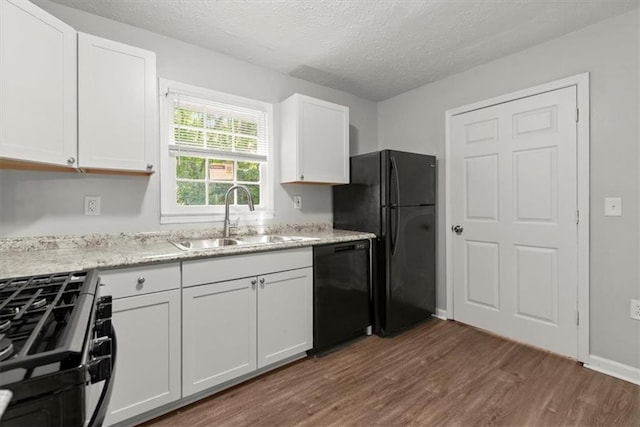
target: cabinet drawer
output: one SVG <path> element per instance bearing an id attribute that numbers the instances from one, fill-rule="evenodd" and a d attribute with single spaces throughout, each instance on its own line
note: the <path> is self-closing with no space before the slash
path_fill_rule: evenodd
<path id="1" fill-rule="evenodd" d="M 104 271 L 100 271 L 101 283 L 102 283 L 101 294 L 106 295 L 111 295 L 114 299 L 157 292 L 180 288 L 180 267 L 178 263 L 173 263 L 156 266 L 149 266 L 133 267 Z"/>
<path id="2" fill-rule="evenodd" d="M 206 259 L 183 262 L 182 286 L 192 286 L 260 275 L 274 272 L 283 271 L 307 267 L 312 267 L 312 247 L 306 247 L 277 251 Z"/>

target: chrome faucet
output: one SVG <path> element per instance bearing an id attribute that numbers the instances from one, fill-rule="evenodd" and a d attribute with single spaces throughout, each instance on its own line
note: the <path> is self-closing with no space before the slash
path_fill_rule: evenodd
<path id="1" fill-rule="evenodd" d="M 250 211 L 254 211 L 254 206 L 251 194 L 249 190 L 246 186 L 242 185 L 235 185 L 228 189 L 225 195 L 225 206 L 224 229 L 224 237 L 227 238 L 230 236 L 230 228 L 237 228 L 239 219 L 234 223 L 231 222 L 229 218 L 229 196 L 234 190 L 241 189 L 245 191 L 247 195 L 248 199 L 248 205 Z"/>

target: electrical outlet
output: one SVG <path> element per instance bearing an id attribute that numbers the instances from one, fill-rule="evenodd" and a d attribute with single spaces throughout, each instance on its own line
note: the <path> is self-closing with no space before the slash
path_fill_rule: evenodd
<path id="1" fill-rule="evenodd" d="M 640 320 L 640 300 L 636 300 L 632 299 L 631 301 L 630 308 L 630 317 L 637 320 Z"/>
<path id="2" fill-rule="evenodd" d="M 100 216 L 101 200 L 101 196 L 85 196 L 84 201 L 84 216 Z"/>
<path id="3" fill-rule="evenodd" d="M 302 207 L 302 196 L 294 196 L 293 198 L 294 204 L 294 208 L 297 209 L 301 209 Z"/>

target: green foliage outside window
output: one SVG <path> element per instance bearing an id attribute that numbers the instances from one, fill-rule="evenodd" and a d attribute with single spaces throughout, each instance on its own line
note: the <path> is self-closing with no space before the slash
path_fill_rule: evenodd
<path id="1" fill-rule="evenodd" d="M 179 205 L 205 205 L 205 182 L 185 182 L 177 181 L 177 189 L 176 193 L 177 201 Z"/>
<path id="2" fill-rule="evenodd" d="M 205 177 L 205 159 L 203 158 L 182 156 L 177 159 L 177 179 L 198 179 L 203 180 Z"/>
<path id="3" fill-rule="evenodd" d="M 177 156 L 176 163 L 176 201 L 178 205 L 189 206 L 223 205 L 226 192 L 233 184 L 245 184 L 251 193 L 254 204 L 260 204 L 261 196 L 260 191 L 261 185 L 260 166 L 259 162 L 229 160 L 213 158 L 205 154 L 193 155 Z M 174 107 L 174 142 L 222 151 L 246 153 L 258 153 L 258 122 L 249 116 L 228 116 L 223 113 L 219 114 L 195 110 L 183 105 Z M 232 204 L 246 205 L 248 200 L 245 192 L 235 192 Z"/>
<path id="4" fill-rule="evenodd" d="M 197 205 L 224 205 L 224 197 L 228 189 L 236 182 L 247 186 L 251 194 L 255 205 L 260 204 L 260 162 L 247 162 L 218 159 L 207 159 L 198 157 L 186 156 L 177 157 L 176 177 L 177 183 L 176 201 L 178 205 L 192 206 Z M 227 180 L 223 181 L 212 178 L 206 168 L 207 164 L 211 165 L 215 164 L 232 165 L 233 175 L 231 182 Z M 235 199 L 236 203 L 240 205 L 249 204 L 245 192 L 236 192 Z"/>

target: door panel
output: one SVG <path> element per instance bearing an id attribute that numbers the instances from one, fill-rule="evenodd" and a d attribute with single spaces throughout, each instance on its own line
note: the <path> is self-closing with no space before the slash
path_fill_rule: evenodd
<path id="1" fill-rule="evenodd" d="M 556 326 L 558 317 L 558 301 L 557 297 L 558 287 L 558 250 L 554 248 L 545 248 L 515 245 L 515 263 L 514 267 L 516 274 L 515 280 L 517 309 L 516 313 L 520 316 L 547 322 Z"/>
<path id="2" fill-rule="evenodd" d="M 465 177 L 467 190 L 467 197 L 465 203 L 467 219 L 477 220 L 498 221 L 499 201 L 498 172 L 498 158 L 496 154 L 485 156 L 478 156 L 465 159 Z"/>
<path id="3" fill-rule="evenodd" d="M 576 149 L 576 87 L 562 89 L 454 116 L 452 120 L 451 170 L 452 224 L 463 226 L 462 233 L 453 237 L 453 266 L 454 316 L 457 320 L 572 357 L 577 357 L 577 227 L 575 219 L 577 206 Z"/>
<path id="4" fill-rule="evenodd" d="M 557 202 L 558 196 L 557 191 L 558 187 L 557 176 L 557 147 L 532 149 L 513 152 L 513 174 L 515 221 L 535 221 L 557 223 Z"/>
<path id="5" fill-rule="evenodd" d="M 408 207 L 389 209 L 389 223 L 388 228 L 392 234 L 390 249 L 388 253 L 389 266 L 386 272 L 387 277 L 386 332 L 391 333 L 398 331 L 430 317 L 435 311 L 435 207 L 430 206 L 422 207 Z M 396 234 L 396 220 L 398 233 Z"/>
<path id="6" fill-rule="evenodd" d="M 465 282 L 466 283 L 465 290 L 466 302 L 494 310 L 499 310 L 500 306 L 499 292 L 499 244 L 492 242 L 488 242 L 466 241 L 465 262 L 466 267 Z"/>

